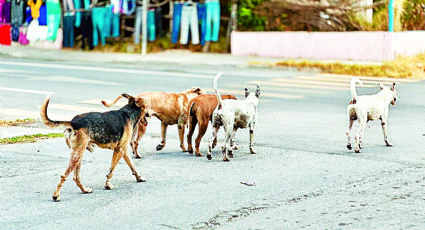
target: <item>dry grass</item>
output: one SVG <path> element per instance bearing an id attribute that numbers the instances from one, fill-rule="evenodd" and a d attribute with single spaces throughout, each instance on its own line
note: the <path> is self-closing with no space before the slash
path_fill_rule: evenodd
<path id="1" fill-rule="evenodd" d="M 34 119 L 29 118 L 25 119 L 18 119 L 14 121 L 10 121 L 0 120 L 0 127 L 1 127 L 18 126 L 31 124 L 36 123 L 36 120 Z"/>
<path id="2" fill-rule="evenodd" d="M 386 61 L 381 64 L 347 64 L 339 62 L 322 62 L 318 61 L 296 60 L 288 60 L 276 63 L 275 66 L 282 66 L 298 68 L 299 70 L 309 68 L 313 68 L 320 69 L 323 73 L 342 74 L 347 75 L 388 77 L 399 78 L 417 78 L 421 79 L 425 78 L 425 53 L 410 57 L 405 57 L 401 56 L 392 61 Z"/>

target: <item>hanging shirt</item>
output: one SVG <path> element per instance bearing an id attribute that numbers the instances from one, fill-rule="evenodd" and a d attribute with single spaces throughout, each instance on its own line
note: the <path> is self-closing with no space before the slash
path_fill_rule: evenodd
<path id="1" fill-rule="evenodd" d="M 36 0 L 36 2 L 35 4 L 33 0 L 29 0 L 27 3 L 28 5 L 31 9 L 31 14 L 33 19 L 38 19 L 40 16 L 40 11 L 39 11 L 42 4 L 42 0 Z"/>
<path id="2" fill-rule="evenodd" d="M 134 0 L 122 0 L 122 4 L 121 13 L 122 13 L 126 15 L 130 15 L 134 13 L 136 8 L 136 1 Z"/>

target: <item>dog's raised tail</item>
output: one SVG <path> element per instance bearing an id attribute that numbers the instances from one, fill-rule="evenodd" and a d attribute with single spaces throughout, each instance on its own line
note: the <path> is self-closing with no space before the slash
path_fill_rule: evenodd
<path id="1" fill-rule="evenodd" d="M 115 105 L 123 96 L 121 95 L 119 95 L 115 100 L 110 103 L 108 103 L 104 100 L 101 101 L 102 104 L 107 107 L 111 107 Z"/>
<path id="2" fill-rule="evenodd" d="M 47 114 L 47 108 L 50 100 L 50 96 L 47 96 L 41 107 L 40 115 L 42 120 L 43 124 L 49 127 L 58 127 L 63 126 L 72 128 L 71 122 L 69 121 L 54 121 L 49 118 Z"/>
<path id="3" fill-rule="evenodd" d="M 356 87 L 356 83 L 360 83 L 358 84 L 363 85 L 360 79 L 356 77 L 353 77 L 351 80 L 350 86 L 351 90 L 351 99 L 354 104 L 357 99 Z"/>
<path id="4" fill-rule="evenodd" d="M 218 108 L 221 109 L 222 105 L 222 99 L 217 87 L 217 82 L 220 77 L 221 77 L 222 73 L 223 72 L 221 72 L 217 74 L 214 80 L 214 91 L 218 101 Z"/>

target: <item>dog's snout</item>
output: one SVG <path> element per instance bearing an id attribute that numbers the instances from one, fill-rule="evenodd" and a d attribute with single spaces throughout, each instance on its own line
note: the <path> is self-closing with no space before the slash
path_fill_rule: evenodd
<path id="1" fill-rule="evenodd" d="M 145 115 L 145 117 L 149 118 L 150 116 L 148 112 L 146 112 Z"/>

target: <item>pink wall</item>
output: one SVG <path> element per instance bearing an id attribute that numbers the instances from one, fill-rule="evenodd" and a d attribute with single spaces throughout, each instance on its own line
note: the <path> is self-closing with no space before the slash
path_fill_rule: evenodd
<path id="1" fill-rule="evenodd" d="M 398 54 L 413 55 L 425 51 L 425 31 L 418 31 L 416 32 L 400 32 L 396 33 L 384 32 L 232 32 L 231 53 L 236 56 L 256 56 L 269 57 L 292 58 L 319 59 L 344 60 L 371 61 L 393 60 Z"/>

